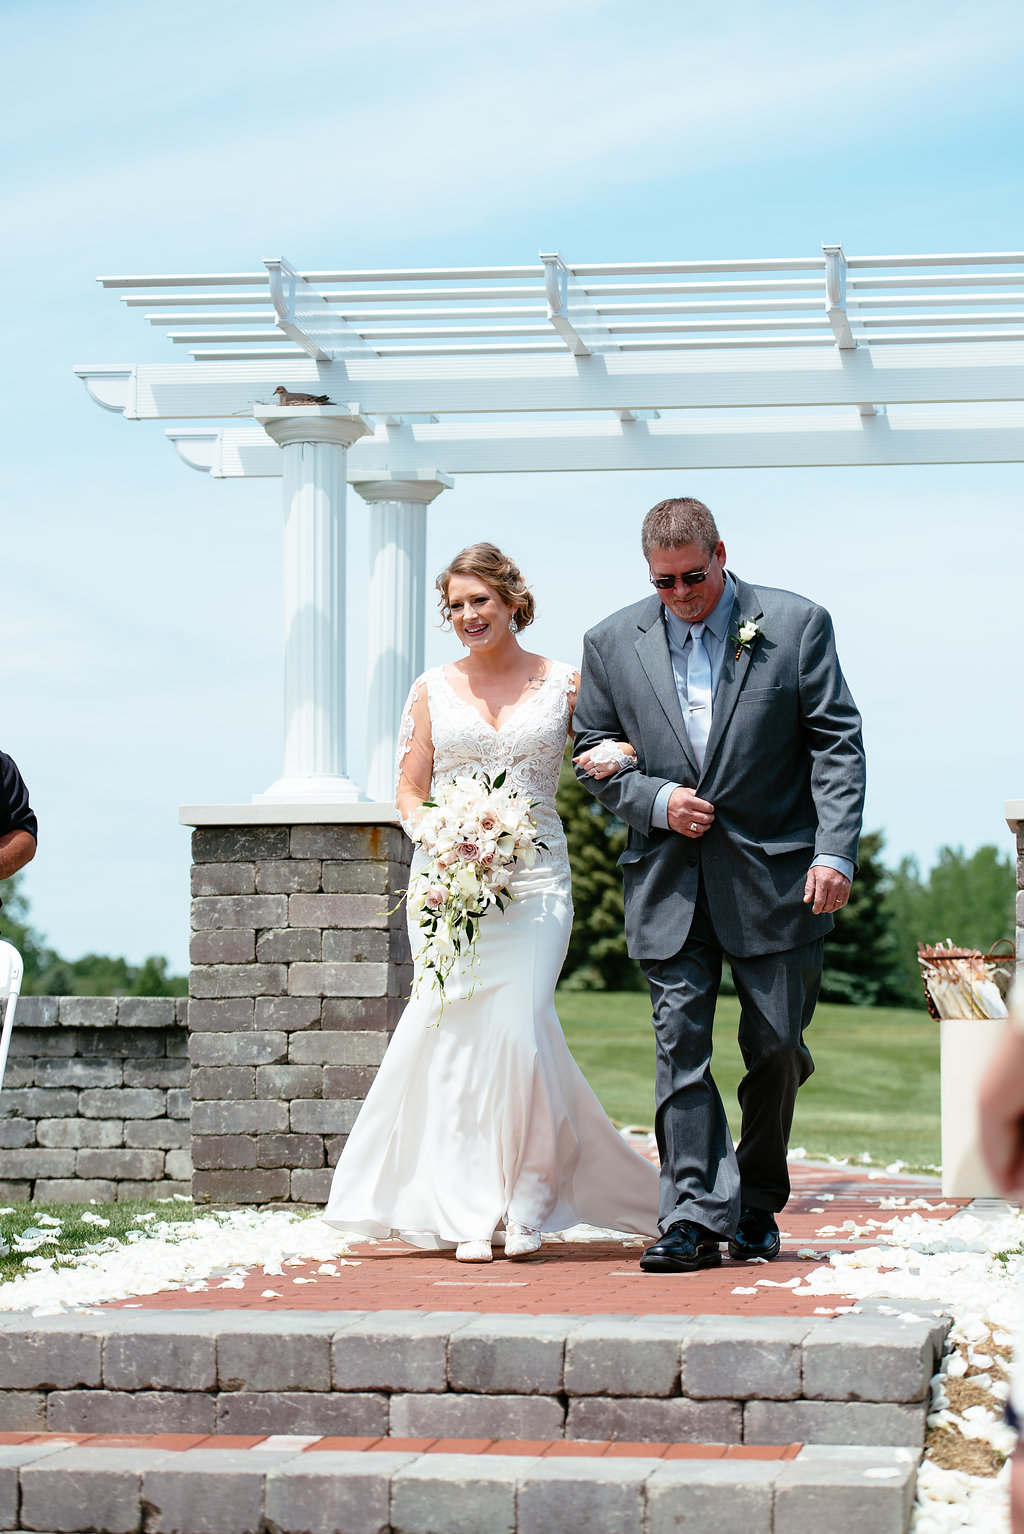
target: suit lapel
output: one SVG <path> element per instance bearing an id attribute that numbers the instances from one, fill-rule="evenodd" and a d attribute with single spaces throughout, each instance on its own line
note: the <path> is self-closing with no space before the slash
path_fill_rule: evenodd
<path id="1" fill-rule="evenodd" d="M 751 647 L 743 647 L 737 657 L 737 646 L 727 639 L 722 671 L 713 704 L 712 726 L 706 750 L 702 777 L 706 776 L 734 710 L 751 662 Z M 744 619 L 761 617 L 763 611 L 755 590 L 735 576 L 736 592 L 730 622 L 729 632 L 735 634 Z"/>
<path id="2" fill-rule="evenodd" d="M 661 620 L 662 603 L 655 597 L 641 621 L 642 632 L 638 636 L 635 647 L 641 664 L 674 733 L 696 781 L 698 770 L 683 718 L 670 657 L 664 624 Z"/>

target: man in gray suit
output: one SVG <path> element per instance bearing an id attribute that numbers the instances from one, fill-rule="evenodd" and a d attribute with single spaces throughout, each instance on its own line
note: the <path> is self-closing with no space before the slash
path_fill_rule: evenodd
<path id="1" fill-rule="evenodd" d="M 612 615 L 587 633 L 574 729 L 578 756 L 607 740 L 629 741 L 637 763 L 599 780 L 576 768 L 586 787 L 630 828 L 622 866 L 628 945 L 650 987 L 656 1042 L 656 1132 L 661 1162 L 660 1238 L 640 1259 L 645 1272 L 685 1272 L 719 1264 L 722 1239 L 735 1259 L 774 1258 L 781 1247 L 776 1215 L 788 1201 L 787 1147 L 797 1091 L 814 1067 L 803 1038 L 820 988 L 824 936 L 849 895 L 856 862 L 864 792 L 864 762 L 859 715 L 841 672 L 828 612 L 790 591 L 750 585 L 726 570 L 726 552 L 711 513 L 700 501 L 682 497 L 658 503 L 644 520 L 641 543 L 657 593 Z M 724 955 L 728 957 L 741 1007 L 739 1042 L 746 1070 L 740 1085 L 741 1139 L 734 1149 L 721 1099 L 711 1074 L 712 1026 Z"/>

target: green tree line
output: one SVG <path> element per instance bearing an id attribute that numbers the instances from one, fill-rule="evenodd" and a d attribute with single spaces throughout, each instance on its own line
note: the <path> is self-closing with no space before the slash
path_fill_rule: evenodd
<path id="1" fill-rule="evenodd" d="M 826 942 L 821 1000 L 860 1006 L 925 1007 L 917 960 L 917 943 L 952 942 L 985 950 L 1014 933 L 1016 873 L 1012 857 L 987 844 L 970 854 L 947 846 L 940 849 L 935 865 L 925 874 L 916 859 L 906 856 L 891 870 L 883 862 L 884 834 L 875 830 L 862 836 L 858 871 L 849 903 L 838 915 L 835 929 Z M 557 804 L 566 829 L 572 873 L 575 920 L 561 983 L 574 990 L 644 989 L 642 975 L 625 950 L 621 880 L 615 861 L 626 843 L 626 828 L 579 785 L 567 756 L 560 778 Z"/>
<path id="2" fill-rule="evenodd" d="M 139 965 L 133 965 L 123 958 L 90 953 L 75 961 L 60 956 L 30 924 L 28 902 L 20 885 L 21 874 L 1 884 L 0 937 L 13 944 L 21 953 L 25 968 L 21 990 L 24 995 L 137 996 L 187 996 L 187 977 L 168 974 L 168 961 L 162 956 L 150 956 Z"/>

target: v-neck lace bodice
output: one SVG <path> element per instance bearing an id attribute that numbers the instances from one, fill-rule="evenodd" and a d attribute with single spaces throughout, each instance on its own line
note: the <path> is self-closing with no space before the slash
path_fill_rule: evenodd
<path id="1" fill-rule="evenodd" d="M 564 834 L 555 806 L 555 795 L 570 719 L 569 697 L 575 690 L 574 668 L 554 661 L 542 685 L 519 703 L 496 728 L 488 722 L 473 705 L 457 694 L 440 666 L 427 671 L 415 682 L 404 711 L 398 746 L 398 770 L 412 744 L 414 725 L 411 707 L 425 688 L 430 717 L 433 754 L 432 789 L 452 783 L 461 773 L 483 773 L 492 779 L 505 771 L 507 788 L 533 801 L 539 833 L 548 846 L 547 870 L 568 876 L 568 861 Z"/>

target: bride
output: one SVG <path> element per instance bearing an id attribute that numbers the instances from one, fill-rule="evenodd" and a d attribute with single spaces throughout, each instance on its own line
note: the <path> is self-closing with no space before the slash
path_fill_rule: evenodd
<path id="1" fill-rule="evenodd" d="M 451 1249 L 460 1261 L 491 1261 L 491 1241 L 503 1231 L 505 1256 L 523 1258 L 539 1249 L 542 1233 L 585 1223 L 646 1236 L 657 1231 L 658 1173 L 628 1145 L 607 1118 L 568 1050 L 555 1012 L 554 989 L 565 956 L 572 920 L 568 855 L 554 797 L 579 679 L 573 668 L 522 649 L 517 636 L 533 619 L 534 601 L 513 561 L 489 542 L 463 549 L 437 580 L 441 610 L 468 651 L 460 661 L 424 672 L 411 689 L 399 735 L 397 805 L 404 826 L 415 841 L 419 814 L 432 792 L 466 773 L 507 774 L 505 786 L 531 800 L 540 838 L 547 847 L 531 870 L 517 867 L 510 886 L 514 898 L 503 913 L 493 906 L 479 923 L 475 966 L 466 959 L 446 979 L 444 1001 L 417 961 L 414 989 L 337 1166 L 324 1219 L 339 1230 L 376 1238 L 395 1236 L 424 1249 Z M 425 853 L 417 846 L 412 871 L 424 865 Z M 420 935 L 410 922 L 414 958 Z M 595 776 L 615 769 L 593 763 Z"/>

